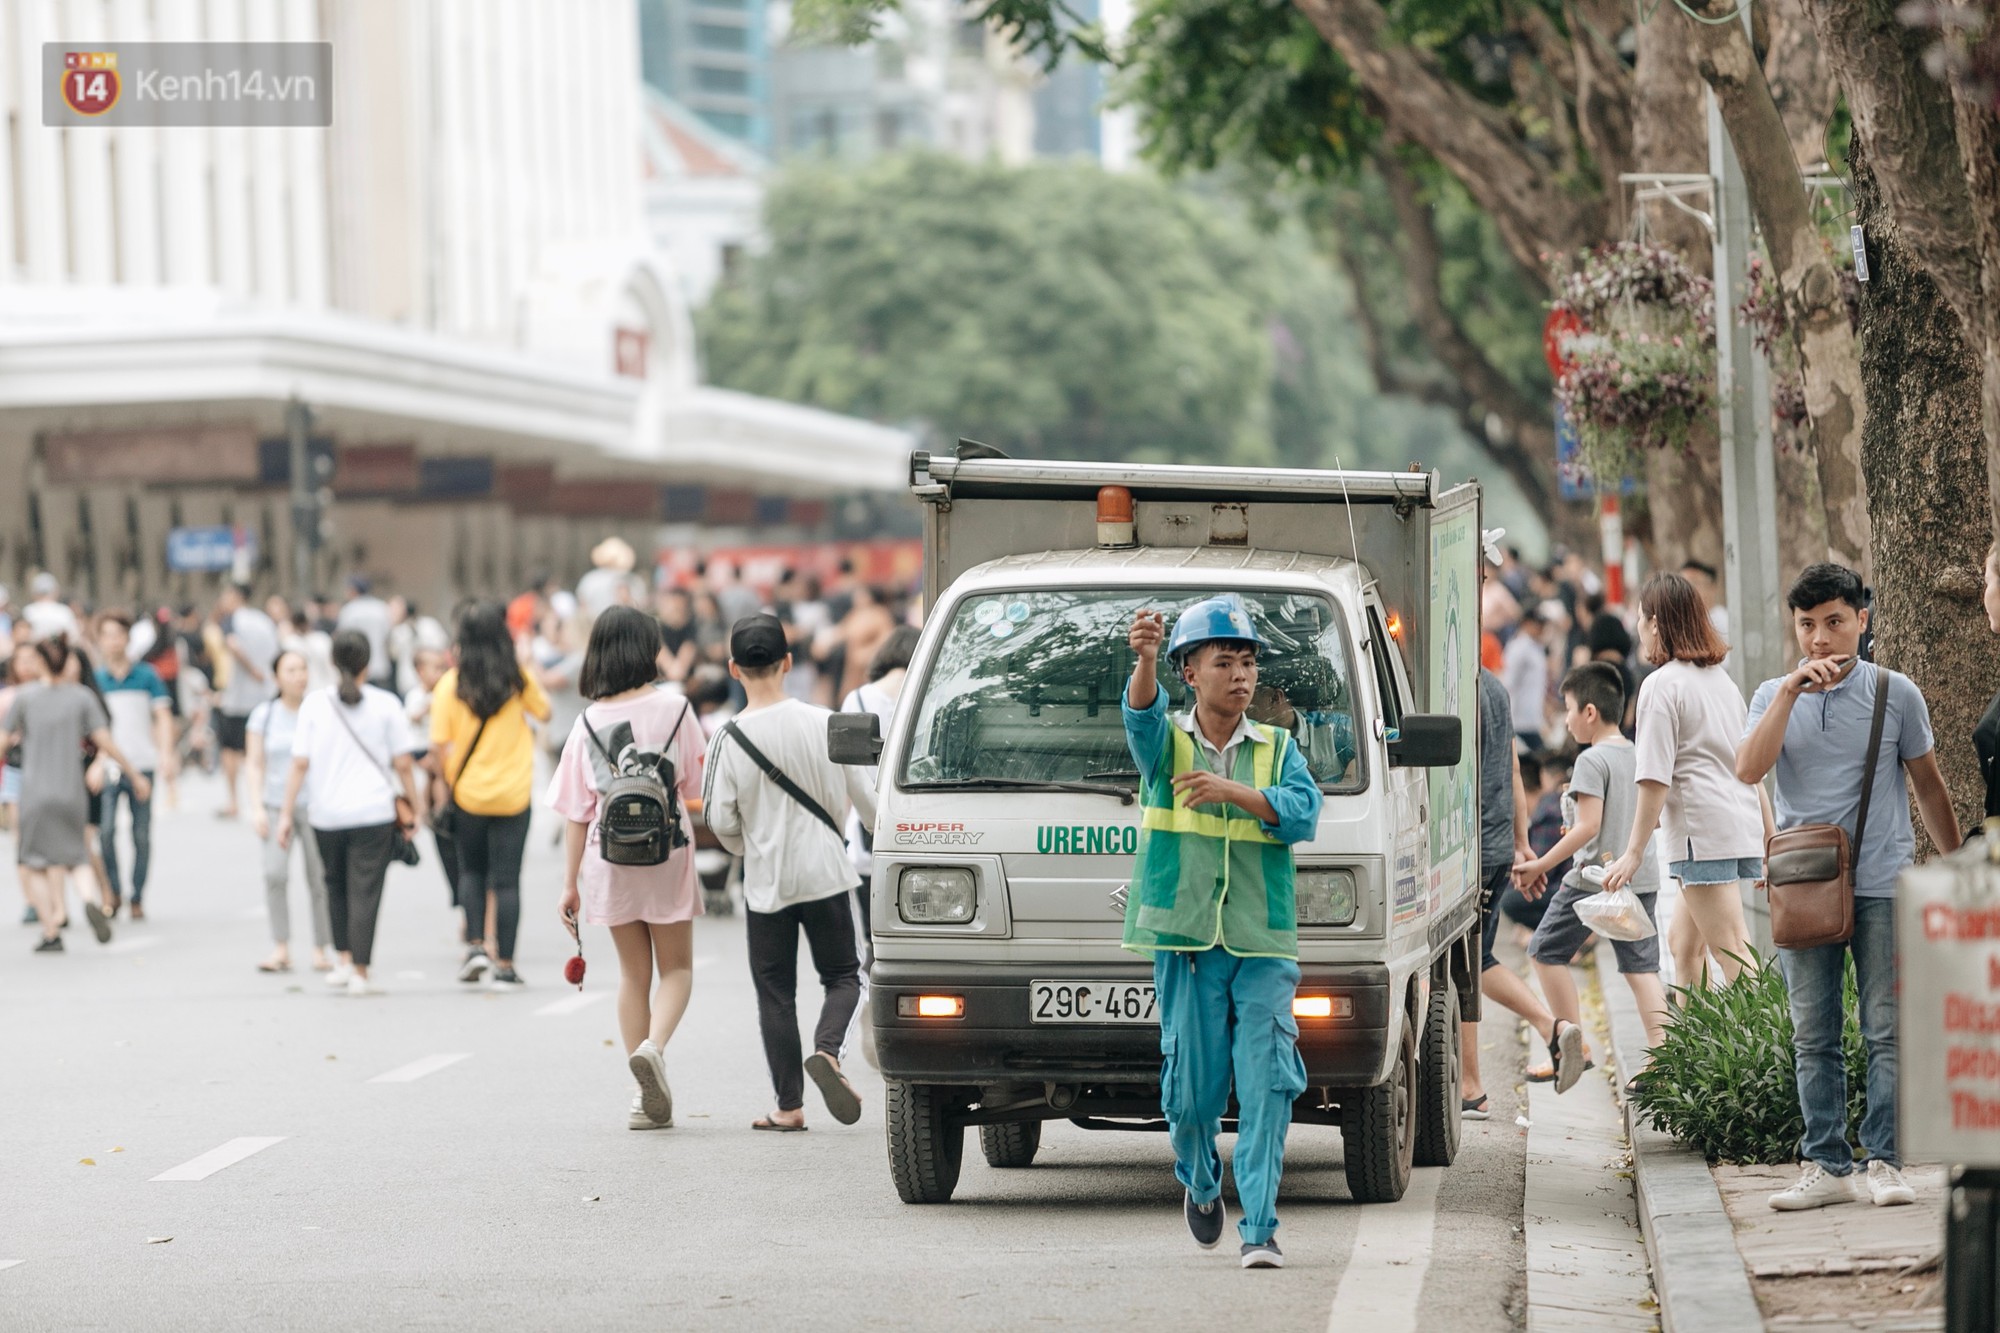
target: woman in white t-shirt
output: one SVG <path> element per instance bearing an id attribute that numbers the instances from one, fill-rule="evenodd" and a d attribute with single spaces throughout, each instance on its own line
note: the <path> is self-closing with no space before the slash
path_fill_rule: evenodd
<path id="1" fill-rule="evenodd" d="M 411 754 L 416 749 L 402 704 L 393 693 L 362 684 L 372 653 L 365 634 L 349 628 L 333 636 L 333 660 L 341 679 L 336 689 L 307 695 L 300 708 L 277 836 L 280 848 L 289 848 L 300 791 L 307 790 L 306 810 L 325 871 L 332 939 L 342 961 L 327 981 L 356 996 L 380 993 L 369 981 L 373 940 L 387 868 L 396 851 L 399 822 L 405 837 L 415 834 L 415 814 L 421 810 Z M 412 817 L 400 820 L 397 797 L 405 798 Z"/>
<path id="2" fill-rule="evenodd" d="M 1739 883 L 1760 878 L 1767 822 L 1759 789 L 1736 779 L 1735 758 L 1748 714 L 1743 697 L 1721 665 L 1729 649 L 1710 623 L 1698 591 L 1681 575 L 1666 572 L 1650 579 L 1641 592 L 1639 631 L 1643 656 L 1658 667 L 1640 686 L 1637 708 L 1637 809 L 1626 852 L 1606 873 L 1605 888 L 1617 888 L 1632 879 L 1657 824 L 1662 827 L 1670 875 L 1682 883 L 1682 905 L 1670 937 L 1678 985 L 1699 985 L 1706 955 L 1713 954 L 1727 982 L 1756 961 L 1747 936 Z"/>
<path id="3" fill-rule="evenodd" d="M 246 784 L 253 802 L 251 811 L 254 831 L 264 846 L 263 865 L 267 910 L 274 943 L 273 953 L 257 967 L 264 973 L 290 973 L 289 849 L 279 846 L 276 834 L 281 819 L 299 714 L 308 690 L 311 667 L 303 651 L 295 647 L 281 650 L 272 669 L 279 695 L 254 707 L 246 724 Z M 332 938 L 324 874 L 315 839 L 298 839 L 305 867 L 313 941 L 312 968 L 327 973 L 334 966 L 326 955 Z"/>

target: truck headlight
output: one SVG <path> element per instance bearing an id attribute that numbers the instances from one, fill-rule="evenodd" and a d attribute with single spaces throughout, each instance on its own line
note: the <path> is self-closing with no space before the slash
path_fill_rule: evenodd
<path id="1" fill-rule="evenodd" d="M 906 924 L 962 924 L 973 920 L 976 906 L 976 880 L 972 869 L 960 867 L 909 867 L 902 870 L 898 883 L 897 902 L 900 917 Z"/>
<path id="2" fill-rule="evenodd" d="M 1344 926 L 1352 924 L 1357 914 L 1357 885 L 1354 873 L 1349 870 L 1301 870 L 1296 873 L 1297 923 L 1302 926 Z"/>

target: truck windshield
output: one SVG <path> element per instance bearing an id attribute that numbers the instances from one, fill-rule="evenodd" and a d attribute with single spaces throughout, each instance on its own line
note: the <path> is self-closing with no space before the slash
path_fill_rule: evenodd
<path id="1" fill-rule="evenodd" d="M 1119 702 L 1135 661 L 1126 639 L 1134 616 L 1142 608 L 1164 609 L 1171 627 L 1176 610 L 1213 593 L 1199 589 L 993 591 L 960 602 L 924 680 L 900 780 L 905 786 L 1079 783 L 1138 785 L 1123 729 Z M 1359 791 L 1366 779 L 1359 753 L 1347 637 L 1330 599 L 1312 594 L 1245 592 L 1244 599 L 1269 646 L 1262 656 L 1250 717 L 1290 730 L 1318 784 L 1330 791 Z M 1161 681 L 1176 712 L 1191 706 L 1188 691 L 1162 660 Z"/>

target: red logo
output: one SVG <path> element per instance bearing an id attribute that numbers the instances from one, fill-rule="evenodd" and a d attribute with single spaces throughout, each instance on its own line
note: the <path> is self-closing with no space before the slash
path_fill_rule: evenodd
<path id="1" fill-rule="evenodd" d="M 122 90 L 114 52 L 70 52 L 65 54 L 61 85 L 64 102 L 77 114 L 93 117 L 103 115 L 116 105 Z"/>

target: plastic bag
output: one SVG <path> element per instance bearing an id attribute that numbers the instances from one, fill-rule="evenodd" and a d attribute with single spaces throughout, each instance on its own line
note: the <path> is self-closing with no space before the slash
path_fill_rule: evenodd
<path id="1" fill-rule="evenodd" d="M 1613 891 L 1602 891 L 1577 899 L 1575 909 L 1579 920 L 1594 933 L 1607 939 L 1629 942 L 1650 938 L 1656 934 L 1656 929 L 1640 899 L 1628 887 Z M 1603 867 L 1591 866 L 1582 870 L 1582 876 L 1589 883 L 1601 885 L 1604 879 Z"/>

